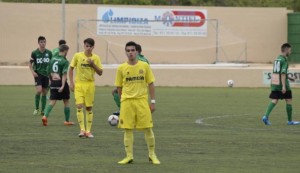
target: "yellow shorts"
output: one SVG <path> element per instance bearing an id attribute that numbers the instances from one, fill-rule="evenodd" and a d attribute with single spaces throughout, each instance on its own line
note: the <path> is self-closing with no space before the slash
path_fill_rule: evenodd
<path id="1" fill-rule="evenodd" d="M 126 99 L 121 102 L 121 107 L 118 127 L 120 128 L 127 129 L 137 129 L 152 128 L 153 126 L 152 115 L 150 109 L 149 104 L 147 99 L 142 98 L 140 99 Z"/>
<path id="2" fill-rule="evenodd" d="M 95 85 L 94 82 L 78 82 L 80 83 L 75 83 L 75 87 L 74 92 L 76 105 L 80 104 L 84 104 L 87 107 L 92 107 L 94 102 L 95 89 Z"/>

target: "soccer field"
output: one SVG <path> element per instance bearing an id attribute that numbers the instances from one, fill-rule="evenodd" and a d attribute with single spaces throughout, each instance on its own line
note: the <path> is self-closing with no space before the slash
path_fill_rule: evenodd
<path id="1" fill-rule="evenodd" d="M 111 126 L 107 122 L 107 117 L 113 112 L 117 110 L 111 95 L 112 87 L 97 87 L 94 110 L 94 121 L 92 129 L 95 139 L 80 139 L 77 135 L 79 131 L 78 124 L 71 126 L 64 126 L 63 104 L 59 101 L 49 116 L 47 127 L 42 126 L 41 117 L 32 115 L 34 102 L 34 86 L 0 86 L 1 102 L 0 108 L 1 112 L 0 121 L 0 173 L 62 173 L 66 172 L 79 173 L 184 173 L 213 173 L 217 172 L 256 173 L 267 173 L 300 172 L 300 126 L 287 126 L 286 121 L 285 105 L 282 100 L 274 110 L 270 118 L 272 126 L 265 126 L 261 121 L 261 117 L 267 107 L 269 88 L 182 88 L 156 87 L 157 111 L 153 114 L 154 122 L 154 131 L 156 138 L 156 151 L 162 165 L 153 165 L 148 162 L 147 149 L 142 132 L 135 131 L 134 153 L 135 159 L 133 164 L 125 165 L 118 165 L 117 162 L 125 156 L 123 145 L 123 134 L 121 130 Z M 300 89 L 293 89 L 294 99 L 294 120 L 300 120 Z M 71 107 L 71 119 L 76 122 L 74 100 L 72 94 Z"/>

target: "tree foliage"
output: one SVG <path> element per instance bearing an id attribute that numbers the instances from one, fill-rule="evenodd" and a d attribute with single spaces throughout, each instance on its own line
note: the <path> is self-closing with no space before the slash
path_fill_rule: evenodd
<path id="1" fill-rule="evenodd" d="M 182 6 L 214 6 L 235 7 L 285 7 L 289 9 L 292 9 L 297 12 L 300 12 L 300 0 L 66 0 L 67 3 L 72 3 L 95 4 L 101 4 L 136 5 L 159 5 Z M 4 2 L 19 2 L 40 3 L 59 3 L 62 1 L 60 0 L 1 0 Z"/>

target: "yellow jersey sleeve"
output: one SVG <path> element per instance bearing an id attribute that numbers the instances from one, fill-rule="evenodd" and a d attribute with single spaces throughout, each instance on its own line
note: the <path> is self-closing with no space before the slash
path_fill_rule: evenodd
<path id="1" fill-rule="evenodd" d="M 115 86 L 120 87 L 124 86 L 123 85 L 123 77 L 122 72 L 123 74 L 122 69 L 122 65 L 120 65 L 117 69 L 117 71 L 115 81 Z"/>
<path id="2" fill-rule="evenodd" d="M 78 54 L 74 54 L 73 58 L 72 58 L 70 66 L 74 68 L 77 66 L 77 60 L 78 62 L 77 55 Z"/>
<path id="3" fill-rule="evenodd" d="M 146 73 L 145 80 L 147 84 L 153 83 L 155 80 L 155 78 L 149 64 L 146 64 L 146 69 L 145 67 Z"/>
<path id="4" fill-rule="evenodd" d="M 94 62 L 96 66 L 100 68 L 100 69 L 104 69 L 103 68 L 100 57 L 99 56 L 95 56 Z"/>

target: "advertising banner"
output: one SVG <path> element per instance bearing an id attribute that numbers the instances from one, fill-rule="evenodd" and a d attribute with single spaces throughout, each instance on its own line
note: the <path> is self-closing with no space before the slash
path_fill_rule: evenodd
<path id="1" fill-rule="evenodd" d="M 300 84 L 300 71 L 290 71 L 288 74 L 288 76 L 295 78 L 295 81 L 291 81 L 291 80 L 289 81 L 291 85 L 292 84 Z M 271 83 L 272 71 L 264 71 L 263 74 L 263 84 L 268 85 L 272 84 Z"/>
<path id="2" fill-rule="evenodd" d="M 97 12 L 97 35 L 111 35 L 144 36 L 190 36 L 207 37 L 207 10 L 175 9 L 161 9 L 139 8 L 120 8 L 98 7 Z"/>

